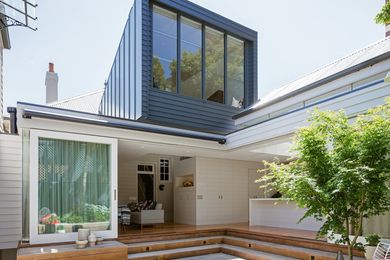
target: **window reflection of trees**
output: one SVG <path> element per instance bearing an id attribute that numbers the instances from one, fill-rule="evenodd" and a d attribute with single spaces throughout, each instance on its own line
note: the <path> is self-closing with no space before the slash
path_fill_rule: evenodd
<path id="1" fill-rule="evenodd" d="M 205 67 L 205 91 L 203 94 L 203 98 L 211 101 L 239 107 L 243 104 L 244 92 L 244 42 L 229 35 L 227 37 L 227 46 L 226 77 L 227 81 L 225 85 L 225 37 L 224 33 L 205 26 L 205 31 Z M 180 70 L 179 81 L 180 79 L 180 89 L 177 89 L 177 73 L 178 59 L 173 59 L 168 60 L 160 58 L 155 52 L 153 59 L 153 87 L 166 91 L 173 92 L 178 92 L 183 95 L 202 98 L 202 49 L 198 44 L 196 37 L 189 37 L 196 42 L 185 41 L 188 39 L 179 39 L 182 43 L 181 49 Z M 190 21 L 185 22 L 187 26 L 195 26 L 192 28 L 188 27 L 196 32 L 197 27 L 197 23 L 186 18 L 182 18 Z M 159 42 L 154 42 L 154 44 L 159 44 Z M 177 48 L 176 45 L 171 48 Z"/>

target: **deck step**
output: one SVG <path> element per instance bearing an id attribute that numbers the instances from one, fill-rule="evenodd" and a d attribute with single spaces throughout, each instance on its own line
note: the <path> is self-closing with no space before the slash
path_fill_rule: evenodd
<path id="1" fill-rule="evenodd" d="M 157 251 L 173 249 L 189 247 L 209 245 L 216 244 L 221 244 L 223 240 L 223 236 L 213 236 L 209 237 L 200 237 L 183 239 L 179 239 L 163 241 L 145 242 L 139 243 L 135 243 L 127 244 L 128 248 L 128 253 L 130 254 Z"/>
<path id="2" fill-rule="evenodd" d="M 197 246 L 181 248 L 164 250 L 149 252 L 130 254 L 128 255 L 128 259 L 139 260 L 170 259 L 174 259 L 194 256 L 205 255 L 217 253 L 221 252 L 220 244 L 214 244 L 216 245 L 211 245 Z"/>
<path id="3" fill-rule="evenodd" d="M 249 239 L 242 238 L 229 236 L 223 236 L 223 244 L 233 246 L 255 250 L 283 256 L 291 257 L 299 259 L 309 259 L 334 260 L 338 253 L 321 250 L 307 248 L 276 243 L 264 242 L 264 241 Z M 359 260 L 363 260 L 364 258 L 356 257 L 353 259 Z M 347 259 L 346 254 L 343 258 Z"/>
<path id="4" fill-rule="evenodd" d="M 285 259 L 282 257 L 287 257 L 298 259 L 334 260 L 336 257 L 336 253 L 322 250 L 306 248 L 302 247 L 262 241 L 257 239 L 251 239 L 229 236 L 212 236 L 208 237 L 200 237 L 162 241 L 135 243 L 128 244 L 129 259 L 158 259 L 154 257 L 159 256 L 159 259 L 170 259 L 180 257 L 185 257 L 209 254 L 215 251 L 229 254 L 247 259 L 252 259 L 251 256 L 255 252 L 261 253 L 263 257 L 268 254 L 272 256 L 278 256 L 278 259 Z M 253 255 L 254 259 L 259 256 Z M 365 259 L 363 258 L 354 258 L 357 259 Z"/>
<path id="5" fill-rule="evenodd" d="M 217 254 L 221 252 L 226 254 L 231 255 L 245 259 L 254 260 L 260 260 L 264 259 L 271 260 L 292 260 L 297 258 L 286 257 L 275 254 L 265 252 L 261 252 L 256 250 L 221 244 L 216 244 L 214 245 L 210 245 L 190 247 L 149 252 L 133 254 L 128 254 L 128 259 L 138 260 L 171 259 L 185 258 L 190 257 L 204 255 L 207 260 L 207 255 Z"/>
<path id="6" fill-rule="evenodd" d="M 209 228 L 211 229 L 197 230 L 172 230 L 168 232 L 152 233 L 147 232 L 142 234 L 131 234 L 121 235 L 118 240 L 124 244 L 145 243 L 149 243 L 159 241 L 165 243 L 175 240 L 199 238 L 203 239 L 207 237 L 220 236 L 229 236 L 255 240 L 298 247 L 301 248 L 305 248 L 322 251 L 332 252 L 336 254 L 341 249 L 346 255 L 347 251 L 347 247 L 328 243 L 323 240 L 317 240 L 287 235 L 280 235 L 262 232 L 253 232 L 249 230 L 243 230 L 231 228 Z M 203 245 L 197 242 L 187 242 L 181 246 L 192 246 Z M 355 249 L 353 255 L 363 257 L 364 253 Z M 136 251 L 129 251 L 129 253 L 136 252 L 147 252 L 146 247 L 143 249 L 132 249 Z M 154 250 L 160 250 L 159 246 L 154 246 L 155 249 L 149 248 L 149 251 Z M 207 242 L 205 244 L 213 244 Z"/>
<path id="7" fill-rule="evenodd" d="M 234 246 L 225 244 L 221 244 L 221 252 L 226 254 L 231 255 L 245 259 L 252 260 L 290 260 L 297 259 L 299 258 L 295 258 L 286 256 L 282 256 L 278 254 L 275 254 L 256 250 L 252 249 L 244 248 L 238 246 Z"/>
<path id="8" fill-rule="evenodd" d="M 176 231 L 156 233 L 131 234 L 128 234 L 119 236 L 118 241 L 126 244 L 147 242 L 162 241 L 174 240 L 190 238 L 210 237 L 213 236 L 221 236 L 225 235 L 225 231 L 220 229 L 214 230 L 203 230 L 181 231 Z"/>
<path id="9" fill-rule="evenodd" d="M 236 238 L 252 239 L 253 240 L 266 242 L 283 245 L 294 246 L 299 248 L 303 248 L 335 253 L 336 255 L 339 250 L 342 250 L 346 255 L 347 251 L 347 247 L 335 244 L 328 243 L 323 240 L 318 240 L 287 236 L 282 236 L 273 234 L 263 233 L 255 233 L 248 231 L 243 231 L 230 229 L 226 231 L 225 236 L 228 236 Z M 364 253 L 354 248 L 353 252 L 355 256 L 364 257 Z"/>

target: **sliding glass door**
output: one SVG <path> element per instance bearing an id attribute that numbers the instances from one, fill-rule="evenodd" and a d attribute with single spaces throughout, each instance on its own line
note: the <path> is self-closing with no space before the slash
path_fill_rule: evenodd
<path id="1" fill-rule="evenodd" d="M 78 228 L 87 228 L 98 235 L 106 237 L 117 237 L 116 196 L 117 175 L 116 156 L 116 139 L 100 138 L 70 134 L 38 131 L 31 131 L 30 155 L 31 161 L 30 175 L 31 173 L 30 194 L 31 207 L 30 212 L 30 240 L 35 243 L 76 240 Z"/>

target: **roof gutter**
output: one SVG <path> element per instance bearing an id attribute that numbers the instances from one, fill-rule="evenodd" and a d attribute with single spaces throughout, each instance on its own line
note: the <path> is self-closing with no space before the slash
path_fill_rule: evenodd
<path id="1" fill-rule="evenodd" d="M 272 100 L 260 106 L 254 108 L 250 108 L 232 117 L 235 120 L 243 117 L 257 111 L 274 104 L 285 100 L 289 98 L 302 93 L 316 87 L 323 85 L 352 73 L 356 72 L 366 67 L 371 66 L 375 64 L 390 58 L 390 51 L 383 54 L 370 59 L 356 65 L 324 78 L 314 82 L 303 87 Z"/>
<path id="2" fill-rule="evenodd" d="M 28 108 L 24 108 L 22 114 L 23 118 L 31 119 L 35 117 L 38 118 L 52 119 L 64 121 L 80 123 L 110 127 L 153 133 L 184 137 L 218 142 L 220 144 L 226 144 L 226 137 L 222 135 L 201 132 L 197 131 L 182 129 L 168 127 L 164 126 L 145 123 L 140 122 L 136 121 L 124 120 L 110 120 L 102 116 L 98 116 L 98 118 L 91 118 L 87 116 L 79 115 L 69 115 L 53 112 L 37 110 Z M 82 114 L 88 115 L 87 113 L 77 113 Z"/>

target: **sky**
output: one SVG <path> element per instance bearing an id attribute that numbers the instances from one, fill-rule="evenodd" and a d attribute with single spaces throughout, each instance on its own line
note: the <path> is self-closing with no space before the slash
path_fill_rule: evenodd
<path id="1" fill-rule="evenodd" d="M 4 50 L 4 107 L 15 106 L 17 101 L 45 104 L 45 74 L 48 69 L 48 62 L 54 62 L 55 70 L 59 75 L 59 99 L 67 98 L 103 88 L 115 55 L 124 26 L 133 1 L 129 0 L 115 0 L 111 1 L 95 0 L 37 0 L 38 6 L 36 10 L 38 31 L 34 31 L 20 27 L 10 27 L 11 50 Z M 384 34 L 384 27 L 374 23 L 373 18 L 385 0 L 277 0 L 190 0 L 193 2 L 244 25 L 258 32 L 258 85 L 260 98 L 273 90 L 309 73 L 314 70 L 383 38 Z"/>

